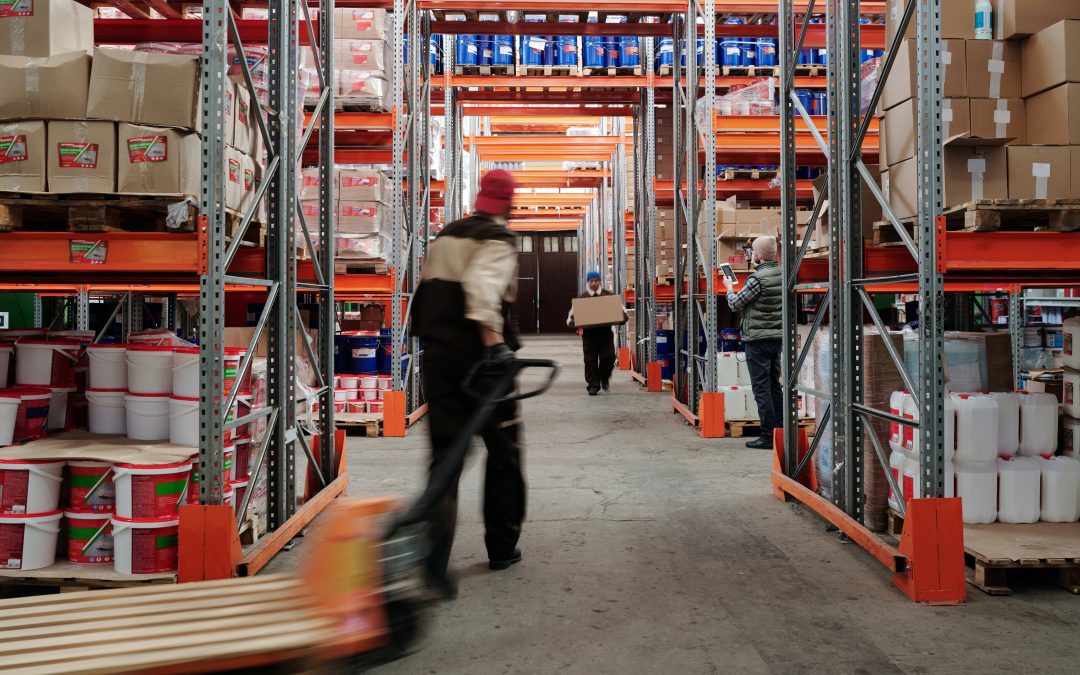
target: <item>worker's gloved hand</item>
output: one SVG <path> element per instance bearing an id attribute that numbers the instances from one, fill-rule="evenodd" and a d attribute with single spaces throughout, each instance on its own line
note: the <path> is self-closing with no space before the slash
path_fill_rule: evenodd
<path id="1" fill-rule="evenodd" d="M 501 343 L 491 346 L 485 347 L 483 361 L 484 365 L 487 370 L 501 370 L 514 361 L 514 353 L 505 343 Z"/>

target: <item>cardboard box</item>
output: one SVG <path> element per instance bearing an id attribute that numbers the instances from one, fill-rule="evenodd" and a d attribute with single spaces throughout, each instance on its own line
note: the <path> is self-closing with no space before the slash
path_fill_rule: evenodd
<path id="1" fill-rule="evenodd" d="M 123 123 L 118 126 L 118 148 L 117 152 L 118 170 L 117 192 L 126 193 L 176 194 L 199 196 L 201 186 L 201 144 L 198 134 L 174 129 Z"/>
<path id="2" fill-rule="evenodd" d="M 334 44 L 334 62 L 335 68 L 390 73 L 392 68 L 391 52 L 389 48 L 389 43 L 383 40 L 359 39 L 354 40 L 346 39 L 335 39 Z"/>
<path id="3" fill-rule="evenodd" d="M 1070 83 L 1059 86 L 1036 95 L 1026 101 L 1027 110 L 1026 121 L 1026 140 L 1019 142 L 1034 145 L 1071 145 L 1080 144 L 1080 84 Z"/>
<path id="4" fill-rule="evenodd" d="M 906 40 L 900 45 L 897 56 L 882 93 L 882 109 L 887 110 L 913 97 L 916 90 L 917 69 L 915 60 L 917 49 L 914 40 Z M 967 71 L 967 43 L 963 40 L 942 40 L 942 49 L 943 91 L 946 98 L 962 98 L 968 96 Z"/>
<path id="5" fill-rule="evenodd" d="M 25 192 L 44 192 L 46 188 L 46 160 L 47 156 L 46 127 L 44 122 L 33 120 L 22 120 L 0 124 L 0 191 Z"/>
<path id="6" fill-rule="evenodd" d="M 585 328 L 618 325 L 622 324 L 626 318 L 623 299 L 618 295 L 606 295 L 592 297 L 571 299 L 575 328 Z"/>
<path id="7" fill-rule="evenodd" d="M 85 116 L 86 102 L 90 71 L 90 56 L 82 51 L 41 58 L 18 56 L 0 56 L 0 119 L 42 118 L 47 119 L 77 119 Z"/>
<path id="8" fill-rule="evenodd" d="M 1004 98 L 1000 99 L 970 99 L 970 137 L 989 140 L 1002 140 L 1006 139 L 1019 144 L 1027 144 L 1027 104 L 1022 98 Z"/>
<path id="9" fill-rule="evenodd" d="M 90 79 L 86 117 L 94 119 L 111 120 L 136 124 L 173 127 L 184 129 L 197 129 L 200 123 L 200 107 L 198 103 L 198 87 L 200 75 L 199 58 L 191 56 L 147 53 L 114 48 L 99 48 L 95 50 Z"/>
<path id="10" fill-rule="evenodd" d="M 379 202 L 353 201 L 343 199 L 338 201 L 337 208 L 336 231 L 349 234 L 378 234 L 385 232 L 389 214 L 389 207 Z"/>
<path id="11" fill-rule="evenodd" d="M 340 169 L 336 171 L 337 187 L 337 197 L 343 201 L 369 201 L 387 203 L 390 199 L 390 188 L 386 176 L 380 171 L 373 169 Z"/>
<path id="12" fill-rule="evenodd" d="M 1070 147 L 1047 146 L 1015 146 L 1008 146 L 1008 166 L 1009 186 L 1008 197 L 1014 199 L 1062 199 L 1072 197 L 1072 155 Z"/>
<path id="13" fill-rule="evenodd" d="M 940 28 L 942 39 L 969 39 L 974 38 L 974 0 L 942 0 L 940 8 Z M 885 12 L 886 26 L 886 45 L 890 44 L 898 31 L 900 21 L 904 12 L 906 0 L 886 0 Z M 917 23 L 917 9 L 911 20 L 904 38 L 915 38 Z"/>
<path id="14" fill-rule="evenodd" d="M 67 52 L 78 51 L 92 53 L 94 48 L 93 9 L 71 0 L 13 0 L 0 5 L 0 54 L 36 57 L 47 57 Z"/>
<path id="15" fill-rule="evenodd" d="M 112 193 L 116 191 L 117 159 L 116 155 L 117 137 L 116 125 L 111 122 L 89 121 L 48 121 L 47 126 L 48 149 L 47 182 L 49 193 Z"/>
<path id="16" fill-rule="evenodd" d="M 386 9 L 366 9 L 336 8 L 334 17 L 336 38 L 386 40 L 390 34 L 392 27 Z"/>
<path id="17" fill-rule="evenodd" d="M 1080 4 L 1073 0 L 994 0 L 994 11 L 995 37 L 1000 40 L 1017 39 L 1036 33 L 1064 19 L 1080 19 Z"/>
<path id="18" fill-rule="evenodd" d="M 1021 79 L 1022 65 L 1020 44 L 1015 42 L 976 40 L 968 40 L 966 44 L 967 96 L 974 98 L 1019 98 L 1024 90 Z"/>
<path id="19" fill-rule="evenodd" d="M 227 208 L 237 211 L 241 209 L 243 198 L 243 154 L 233 146 L 226 146 L 225 153 L 226 170 L 225 175 L 225 204 Z"/>
<path id="20" fill-rule="evenodd" d="M 945 206 L 954 206 L 978 199 L 1003 199 L 1009 197 L 1008 165 L 1004 146 L 978 146 L 950 144 L 943 149 L 943 201 Z M 889 168 L 887 179 L 888 186 L 886 190 L 893 213 L 900 219 L 917 216 L 917 158 L 913 157 Z"/>
<path id="21" fill-rule="evenodd" d="M 1023 82 L 1022 92 L 1025 98 L 1068 82 L 1080 82 L 1080 21 L 1062 21 L 1033 35 L 1024 41 L 1022 51 L 1025 62 L 1022 70 Z"/>

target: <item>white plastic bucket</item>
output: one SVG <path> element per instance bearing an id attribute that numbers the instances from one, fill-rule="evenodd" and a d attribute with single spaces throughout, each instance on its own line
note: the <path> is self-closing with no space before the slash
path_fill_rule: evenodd
<path id="1" fill-rule="evenodd" d="M 968 463 L 993 462 L 997 456 L 998 444 L 998 423 L 997 402 L 989 396 L 978 394 L 966 394 L 952 394 L 952 401 L 956 409 L 956 443 L 955 458 L 957 462 Z"/>
<path id="2" fill-rule="evenodd" d="M 114 548 L 114 566 L 116 571 L 122 574 L 151 574 L 171 572 L 177 570 L 178 550 L 178 531 L 179 521 L 178 517 L 134 519 L 116 515 L 112 521 L 112 532 Z"/>
<path id="3" fill-rule="evenodd" d="M 6 392 L 0 391 L 0 446 L 4 446 L 11 445 L 13 441 L 17 417 L 21 402 L 21 395 L 15 392 Z"/>
<path id="4" fill-rule="evenodd" d="M 1065 414 L 1071 417 L 1080 418 L 1080 372 L 1068 371 L 1064 371 L 1063 378 L 1063 386 L 1062 407 Z"/>
<path id="5" fill-rule="evenodd" d="M 63 473 L 64 461 L 0 459 L 0 513 L 30 514 L 54 511 L 58 508 Z"/>
<path id="6" fill-rule="evenodd" d="M 169 395 L 173 393 L 173 346 L 165 346 L 131 344 L 126 351 L 126 358 L 128 373 L 128 391 L 133 394 Z"/>
<path id="7" fill-rule="evenodd" d="M 94 344 L 87 347 L 89 363 L 88 389 L 127 389 L 128 383 L 126 351 L 128 346 L 124 344 Z"/>
<path id="8" fill-rule="evenodd" d="M 998 473 L 998 521 L 1008 523 L 1033 523 L 1039 520 L 1041 513 L 1041 475 L 1040 466 L 1034 458 L 1022 457 L 1002 458 L 997 459 Z"/>
<path id="9" fill-rule="evenodd" d="M 68 428 L 73 404 L 73 396 L 78 390 L 74 387 L 67 388 L 59 387 L 52 387 L 51 392 L 50 405 L 48 415 L 47 428 L 50 430 L 60 430 Z"/>
<path id="10" fill-rule="evenodd" d="M 1063 321 L 1063 347 L 1061 356 L 1063 365 L 1068 368 L 1080 370 L 1080 317 L 1073 317 Z"/>
<path id="11" fill-rule="evenodd" d="M 126 422 L 128 438 L 140 440 L 168 440 L 170 436 L 170 400 L 168 395 L 137 394 L 129 392 L 124 398 L 124 405 L 126 409 Z"/>
<path id="12" fill-rule="evenodd" d="M 190 397 L 174 395 L 169 398 L 169 441 L 174 444 L 192 446 L 199 446 L 199 420 L 198 415 L 199 401 L 198 397 Z"/>
<path id="13" fill-rule="evenodd" d="M 1040 520 L 1048 522 L 1076 522 L 1080 517 L 1080 461 L 1071 457 L 1057 456 L 1036 459 L 1041 469 L 1041 507 Z"/>
<path id="14" fill-rule="evenodd" d="M 64 511 L 66 524 L 69 562 L 80 564 L 100 564 L 114 562 L 114 550 L 111 527 L 113 514 L 109 512 L 88 512 Z"/>
<path id="15" fill-rule="evenodd" d="M 34 340 L 22 340 L 16 343 L 16 383 L 20 385 L 55 386 L 69 387 L 75 385 L 75 374 L 74 367 L 78 360 L 81 349 L 77 343 Z"/>
<path id="16" fill-rule="evenodd" d="M 981 463 L 968 463 L 956 462 L 955 467 L 955 491 L 962 503 L 962 521 L 967 524 L 991 523 L 996 520 L 998 508 L 997 501 L 997 462 Z"/>
<path id="17" fill-rule="evenodd" d="M 8 386 L 9 373 L 14 351 L 14 347 L 9 345 L 0 345 L 0 388 L 4 388 Z"/>
<path id="18" fill-rule="evenodd" d="M 1019 394 L 1020 402 L 1020 435 L 1019 454 L 1028 457 L 1054 454 L 1057 446 L 1058 424 L 1058 402 L 1056 396 L 1050 393 L 1033 393 L 1023 392 Z"/>
<path id="19" fill-rule="evenodd" d="M 342 375 L 338 377 L 337 388 L 346 389 L 354 389 L 360 387 L 359 381 L 366 378 L 360 378 L 355 375 Z"/>
<path id="20" fill-rule="evenodd" d="M 199 397 L 199 347 L 176 347 L 172 354 L 172 393 L 177 396 L 188 397 Z"/>
<path id="21" fill-rule="evenodd" d="M 44 513 L 22 514 L 0 514 L 0 569 L 30 570 L 48 567 L 55 563 L 60 519 L 63 515 L 58 509 Z"/>
<path id="22" fill-rule="evenodd" d="M 113 468 L 113 480 L 116 492 L 116 515 L 125 518 L 154 518 L 175 517 L 180 500 L 188 489 L 191 476 L 192 462 L 186 461 L 179 463 L 153 465 L 131 464 L 115 464 Z"/>
<path id="23" fill-rule="evenodd" d="M 114 435 L 125 435 L 127 429 L 126 412 L 124 404 L 124 398 L 127 394 L 126 390 L 95 390 L 91 389 L 86 391 L 86 397 L 88 405 L 88 428 L 91 433 Z"/>

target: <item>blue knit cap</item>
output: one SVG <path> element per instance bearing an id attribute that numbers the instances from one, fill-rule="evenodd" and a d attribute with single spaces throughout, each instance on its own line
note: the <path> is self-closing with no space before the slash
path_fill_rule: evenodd
<path id="1" fill-rule="evenodd" d="M 601 281 L 601 276 L 598 271 L 592 270 L 587 273 L 586 277 L 586 281 L 590 281 L 594 280 Z"/>

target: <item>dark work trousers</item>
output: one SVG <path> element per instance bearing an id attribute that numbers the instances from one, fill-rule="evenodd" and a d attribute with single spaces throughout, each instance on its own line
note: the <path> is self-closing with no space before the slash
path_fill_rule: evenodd
<path id="1" fill-rule="evenodd" d="M 520 443 L 521 425 L 516 401 L 498 405 L 480 434 L 487 448 L 483 504 L 485 539 L 489 560 L 504 560 L 510 557 L 519 539 L 526 506 L 526 487 L 523 473 Z M 423 382 L 428 405 L 427 415 L 432 449 L 430 471 L 448 459 L 447 454 L 465 421 L 469 419 L 476 409 L 476 403 L 462 391 L 461 385 L 470 368 L 479 360 L 480 348 L 463 350 L 428 344 L 424 356 Z M 458 487 L 456 479 L 452 488 L 437 506 L 431 519 L 429 532 L 431 547 L 427 565 L 430 573 L 438 578 L 445 578 L 456 529 L 458 497 Z"/>
<path id="2" fill-rule="evenodd" d="M 584 358 L 586 383 L 589 388 L 600 388 L 602 383 L 609 380 L 613 371 L 616 360 L 616 354 L 613 331 L 609 326 L 583 330 L 582 339 Z"/>
<path id="3" fill-rule="evenodd" d="M 778 338 L 753 341 L 745 343 L 746 362 L 761 423 L 761 436 L 771 439 L 773 430 L 783 426 L 783 400 L 781 382 L 781 372 L 782 341 Z"/>

